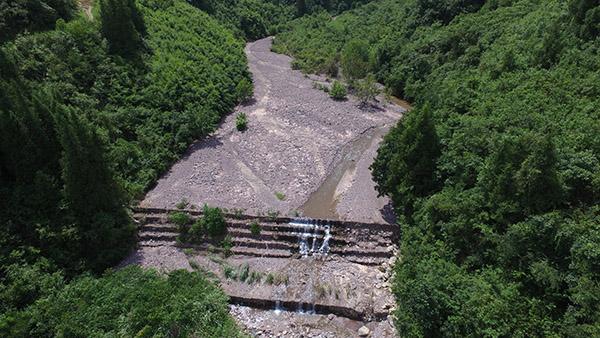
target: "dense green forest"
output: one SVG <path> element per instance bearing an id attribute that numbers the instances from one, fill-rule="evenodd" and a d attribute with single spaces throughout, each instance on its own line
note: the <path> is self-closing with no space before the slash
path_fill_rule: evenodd
<path id="1" fill-rule="evenodd" d="M 237 336 L 239 331 L 227 314 L 226 297 L 199 272 L 178 272 L 165 277 L 133 268 L 114 273 L 104 269 L 114 266 L 129 253 L 135 242 L 135 231 L 127 211 L 128 204 L 143 193 L 183 152 L 191 142 L 211 132 L 222 117 L 253 92 L 243 48 L 246 38 L 260 37 L 273 29 L 272 22 L 265 23 L 262 31 L 239 35 L 239 27 L 216 15 L 211 15 L 181 0 L 99 0 L 86 14 L 71 0 L 8 1 L 0 9 L 0 149 L 0 336 L 94 336 L 98 335 L 155 336 Z M 252 17 L 264 15 L 260 6 L 275 6 L 279 18 L 292 13 L 291 8 L 258 2 L 259 7 L 245 7 L 236 2 L 231 8 L 243 8 Z"/>
<path id="2" fill-rule="evenodd" d="M 274 49 L 295 56 L 295 66 L 307 72 L 336 74 L 347 53 L 354 61 L 340 71 L 348 78 L 371 73 L 395 95 L 411 100 L 415 106 L 385 138 L 372 169 L 380 194 L 391 196 L 402 228 L 401 259 L 395 268 L 394 291 L 398 304 L 396 325 L 401 336 L 448 337 L 548 336 L 553 337 L 575 337 L 596 336 L 600 330 L 600 115 L 600 2 L 593 0 L 506 0 L 473 1 L 379 0 L 333 18 L 329 13 L 321 12 L 292 21 L 276 39 Z"/>

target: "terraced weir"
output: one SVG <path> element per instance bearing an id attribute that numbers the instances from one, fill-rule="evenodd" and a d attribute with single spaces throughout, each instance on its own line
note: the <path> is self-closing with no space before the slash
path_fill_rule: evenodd
<path id="1" fill-rule="evenodd" d="M 231 235 L 234 246 L 231 250 L 233 254 L 258 257 L 295 258 L 330 255 L 334 258 L 342 258 L 350 262 L 366 265 L 380 265 L 392 257 L 396 249 L 395 244 L 399 235 L 397 226 L 387 224 L 367 223 L 301 218 L 273 217 L 226 214 L 229 235 Z M 179 210 L 152 208 L 136 208 L 134 216 L 139 225 L 139 245 L 151 247 L 162 246 L 172 246 L 205 248 L 201 245 L 177 244 L 177 227 L 169 221 L 168 214 Z M 250 222 L 257 222 L 261 230 L 259 235 L 253 235 L 250 229 Z M 198 210 L 184 210 L 194 218 L 202 214 Z"/>
<path id="2" fill-rule="evenodd" d="M 319 329 L 324 332 L 336 332 L 331 336 L 348 336 L 348 322 L 358 325 L 369 324 L 374 331 L 380 326 L 389 327 L 388 316 L 393 306 L 393 299 L 389 291 L 388 281 L 397 249 L 395 245 L 399 235 L 397 227 L 393 225 L 303 218 L 273 217 L 226 214 L 227 232 L 232 240 L 231 256 L 227 257 L 221 254 L 218 242 L 199 244 L 178 243 L 178 227 L 168 219 L 171 212 L 187 212 L 193 220 L 203 214 L 197 210 L 181 210 L 157 208 L 135 208 L 134 218 L 138 225 L 138 247 L 133 263 L 171 270 L 175 268 L 202 269 L 212 272 L 230 298 L 233 310 L 241 308 L 259 312 L 252 314 L 252 319 L 262 316 L 300 316 L 304 320 L 321 318 L 318 325 L 323 325 L 323 318 L 340 318 L 337 329 L 333 322 L 325 321 L 329 327 Z M 252 234 L 250 223 L 258 223 L 261 234 Z M 162 257 L 166 262 L 146 261 L 147 257 Z"/>

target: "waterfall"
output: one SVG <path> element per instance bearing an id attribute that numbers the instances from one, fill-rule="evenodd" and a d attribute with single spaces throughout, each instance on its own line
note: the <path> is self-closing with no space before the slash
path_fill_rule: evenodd
<path id="1" fill-rule="evenodd" d="M 324 228 L 325 235 L 324 236 L 323 241 L 319 249 L 319 253 L 325 255 L 329 252 L 329 241 L 331 237 L 330 230 L 330 226 L 328 225 L 327 224 Z"/>
<path id="2" fill-rule="evenodd" d="M 275 308 L 274 312 L 277 314 L 279 314 L 284 310 L 282 306 L 281 307 L 281 302 L 280 300 L 276 300 Z"/>
<path id="3" fill-rule="evenodd" d="M 295 220 L 295 221 L 288 223 L 298 229 L 294 232 L 298 239 L 299 252 L 303 257 L 307 257 L 310 255 L 327 255 L 329 251 L 329 242 L 332 236 L 330 233 L 331 225 L 322 225 L 316 224 L 317 222 L 310 220 Z"/>

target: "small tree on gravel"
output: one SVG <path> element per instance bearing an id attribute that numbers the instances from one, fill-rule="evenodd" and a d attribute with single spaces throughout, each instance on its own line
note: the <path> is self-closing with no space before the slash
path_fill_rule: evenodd
<path id="1" fill-rule="evenodd" d="M 247 116 L 245 113 L 241 112 L 236 117 L 236 127 L 238 131 L 245 131 L 247 128 Z"/>
<path id="2" fill-rule="evenodd" d="M 345 86 L 340 82 L 338 81 L 334 81 L 332 85 L 331 89 L 329 93 L 332 98 L 336 100 L 343 100 L 345 99 L 347 94 L 347 90 Z"/>
<path id="3" fill-rule="evenodd" d="M 364 106 L 366 104 L 376 99 L 378 93 L 378 89 L 377 89 L 374 75 L 371 73 L 366 76 L 366 78 L 357 82 L 356 89 L 356 95 Z"/>
<path id="4" fill-rule="evenodd" d="M 226 222 L 223 213 L 220 208 L 216 207 L 210 207 L 205 204 L 203 208 L 203 216 L 199 218 L 194 226 L 205 231 L 209 236 L 219 236 L 225 234 L 226 230 Z"/>

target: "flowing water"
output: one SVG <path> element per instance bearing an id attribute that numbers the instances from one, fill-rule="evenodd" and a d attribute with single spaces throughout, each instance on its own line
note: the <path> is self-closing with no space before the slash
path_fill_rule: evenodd
<path id="1" fill-rule="evenodd" d="M 358 161 L 374 142 L 379 140 L 385 133 L 387 127 L 380 127 L 376 128 L 371 128 L 345 146 L 343 150 L 343 157 L 317 190 L 313 192 L 301 208 L 302 214 L 307 217 L 322 219 L 339 219 L 337 212 L 337 205 L 340 194 L 347 188 L 356 170 Z"/>
<path id="2" fill-rule="evenodd" d="M 304 220 L 296 220 L 296 221 L 288 223 L 299 230 L 295 233 L 298 238 L 299 252 L 304 258 L 312 255 L 327 255 L 329 251 L 329 242 L 332 237 L 330 233 L 331 227 L 329 224 L 320 225 Z"/>

